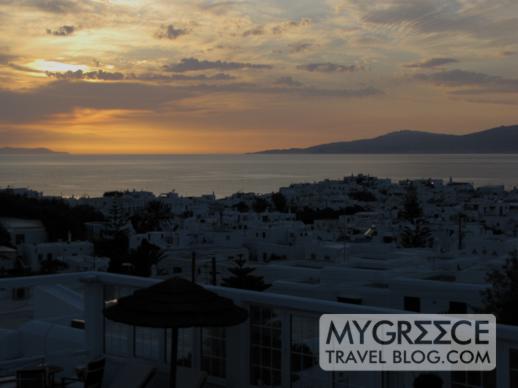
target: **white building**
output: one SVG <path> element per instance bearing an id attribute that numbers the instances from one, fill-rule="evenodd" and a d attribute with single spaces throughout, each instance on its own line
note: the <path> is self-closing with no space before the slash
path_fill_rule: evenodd
<path id="1" fill-rule="evenodd" d="M 0 223 L 8 232 L 11 238 L 11 242 L 17 249 L 20 252 L 24 244 L 38 244 L 47 241 L 47 233 L 41 221 L 37 220 L 31 220 L 16 218 L 0 218 Z"/>

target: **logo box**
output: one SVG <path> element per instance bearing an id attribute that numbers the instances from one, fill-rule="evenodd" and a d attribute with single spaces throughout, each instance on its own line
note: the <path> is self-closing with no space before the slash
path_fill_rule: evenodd
<path id="1" fill-rule="evenodd" d="M 448 315 L 426 314 L 368 314 L 350 315 L 329 314 L 320 316 L 319 329 L 319 362 L 322 369 L 328 371 L 449 371 L 457 370 L 472 371 L 488 371 L 496 368 L 496 318 L 492 315 Z"/>

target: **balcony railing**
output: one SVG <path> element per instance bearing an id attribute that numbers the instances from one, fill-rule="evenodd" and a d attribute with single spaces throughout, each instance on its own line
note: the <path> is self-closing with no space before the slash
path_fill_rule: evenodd
<path id="1" fill-rule="evenodd" d="M 410 387 L 417 373 L 384 373 L 380 372 L 356 373 L 331 373 L 322 371 L 318 365 L 318 319 L 322 313 L 359 314 L 403 313 L 394 310 L 268 293 L 262 293 L 211 286 L 206 287 L 211 290 L 231 299 L 236 303 L 249 310 L 249 320 L 240 326 L 224 329 L 185 329 L 180 331 L 178 361 L 180 365 L 206 371 L 209 375 L 209 382 L 215 386 L 230 387 L 285 387 L 302 388 L 325 387 L 348 388 L 369 388 L 374 387 L 393 388 Z M 103 353 L 111 357 L 140 359 L 155 363 L 165 369 L 168 365 L 169 345 L 169 330 L 143 328 L 118 324 L 104 319 L 102 312 L 106 301 L 126 295 L 137 289 L 157 283 L 160 279 L 139 278 L 123 275 L 87 272 L 83 273 L 42 276 L 1 280 L 1 288 L 26 287 L 73 283 L 81 283 L 84 288 L 84 318 L 86 322 L 86 348 L 91 358 Z M 497 332 L 498 339 L 497 362 L 498 367 L 496 373 L 442 374 L 446 387 L 465 388 L 510 388 L 516 386 L 518 343 L 518 328 L 499 325 Z"/>

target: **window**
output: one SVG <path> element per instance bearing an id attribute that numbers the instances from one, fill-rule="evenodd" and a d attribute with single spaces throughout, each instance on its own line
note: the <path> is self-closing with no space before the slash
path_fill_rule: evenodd
<path id="1" fill-rule="evenodd" d="M 278 311 L 269 308 L 257 306 L 251 306 L 250 313 L 250 383 L 252 386 L 267 387 L 276 387 L 281 386 L 281 380 L 282 359 L 281 355 L 282 343 L 281 333 L 282 325 Z"/>
<path id="2" fill-rule="evenodd" d="M 179 329 L 178 332 L 178 339 L 177 362 L 177 366 L 192 367 L 193 349 L 193 329 Z M 166 360 L 169 364 L 170 361 L 171 349 L 171 330 L 169 328 L 166 332 Z"/>
<path id="3" fill-rule="evenodd" d="M 209 328 L 205 329 L 202 329 L 201 336 L 202 334 L 202 347 L 201 351 L 202 359 L 202 370 L 206 371 L 211 376 L 222 378 L 226 378 L 226 332 L 224 328 Z"/>
<path id="4" fill-rule="evenodd" d="M 404 310 L 414 312 L 420 312 L 421 308 L 420 303 L 420 298 L 415 297 L 411 297 L 405 296 L 404 299 Z"/>
<path id="5" fill-rule="evenodd" d="M 452 388 L 496 388 L 496 371 L 486 372 L 477 372 L 479 371 L 471 372 L 461 371 L 452 372 Z"/>
<path id="6" fill-rule="evenodd" d="M 126 356 L 130 356 L 131 352 L 131 343 L 130 339 L 132 335 L 133 331 L 131 326 L 118 323 L 105 319 L 105 340 L 104 344 L 105 348 L 105 353 L 111 355 Z"/>
<path id="7" fill-rule="evenodd" d="M 105 353 L 110 355 L 125 356 L 130 356 L 132 353 L 131 344 L 132 346 L 133 328 L 134 327 L 130 326 L 105 319 L 104 328 L 104 343 Z M 109 286 L 104 286 L 104 299 L 108 301 L 131 294 L 135 290 L 130 288 L 124 288 Z"/>
<path id="8" fill-rule="evenodd" d="M 318 343 L 319 338 L 318 327 L 318 317 L 292 315 L 291 322 L 291 338 L 290 371 L 292 387 L 309 388 L 323 387 L 328 386 L 329 375 L 323 373 L 314 373 L 319 370 L 318 359 L 319 354 Z"/>
<path id="9" fill-rule="evenodd" d="M 151 360 L 160 360 L 160 345 L 163 338 L 164 331 L 160 329 L 156 329 L 141 327 L 134 327 L 135 333 L 134 341 L 135 351 L 135 357 L 140 358 Z"/>

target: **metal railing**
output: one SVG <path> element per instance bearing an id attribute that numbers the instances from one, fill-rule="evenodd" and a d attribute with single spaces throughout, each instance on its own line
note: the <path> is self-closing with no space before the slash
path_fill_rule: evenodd
<path id="1" fill-rule="evenodd" d="M 235 328 L 227 329 L 224 341 L 226 347 L 223 358 L 226 365 L 226 375 L 213 376 L 212 382 L 237 387 L 279 386 L 286 387 L 331 387 L 340 388 L 381 386 L 387 388 L 408 386 L 400 381 L 413 378 L 410 374 L 397 374 L 369 373 L 363 381 L 356 376 L 336 373 L 331 374 L 321 372 L 315 362 L 317 349 L 313 344 L 318 333 L 315 324 L 322 313 L 357 314 L 384 314 L 405 313 L 399 310 L 348 304 L 262 292 L 263 293 L 212 286 L 205 286 L 211 290 L 232 300 L 238 304 L 250 310 L 251 316 L 248 323 Z M 62 284 L 79 282 L 96 287 L 106 288 L 137 289 L 155 284 L 162 280 L 104 273 L 86 272 L 78 273 L 10 279 L 0 281 L 3 288 L 62 283 Z M 167 366 L 166 331 L 151 336 L 147 331 L 137 331 L 133 327 L 127 331 L 116 333 L 117 340 L 127 341 L 128 351 L 123 357 L 136 358 L 140 355 L 158 354 L 157 363 Z M 503 388 L 509 387 L 509 350 L 518 349 L 518 328 L 499 324 L 497 332 L 499 351 L 499 361 L 497 375 L 497 386 Z M 190 359 L 192 368 L 199 368 L 203 365 L 202 343 L 203 339 L 201 329 L 191 330 L 193 336 L 190 340 Z M 263 346 L 261 337 L 253 337 L 256 329 L 268 337 L 271 345 Z M 296 326 L 303 322 L 312 328 L 301 336 Z M 148 352 L 142 348 L 150 341 L 159 349 Z M 253 309 L 263 309 L 268 316 L 254 317 Z M 262 359 L 253 357 L 258 348 L 263 352 Z M 220 362 L 218 353 L 211 352 L 210 356 L 216 361 Z M 104 337 L 106 328 L 103 322 L 100 336 Z M 272 360 L 279 364 L 279 368 L 271 368 Z M 95 319 L 103 320 L 100 310 Z M 105 298 L 104 290 L 98 298 Z M 270 364 L 269 368 L 264 368 L 261 364 Z M 451 381 L 447 380 L 446 387 L 450 386 Z M 90 299 L 85 295 L 85 304 Z M 138 338 L 139 333 L 144 333 L 142 338 Z M 140 349 L 136 353 L 136 343 Z M 100 340 L 106 345 L 104 338 Z M 105 303 L 102 299 L 100 306 Z M 85 293 L 89 292 L 85 286 Z M 312 378 L 315 382 L 309 383 Z"/>

